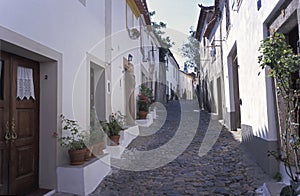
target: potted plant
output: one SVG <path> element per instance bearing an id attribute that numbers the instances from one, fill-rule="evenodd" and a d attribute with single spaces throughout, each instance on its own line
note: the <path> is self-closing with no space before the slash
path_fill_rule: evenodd
<path id="1" fill-rule="evenodd" d="M 104 131 L 106 133 L 110 140 L 108 143 L 108 144 L 113 146 L 118 145 L 119 145 L 120 133 L 121 130 L 123 129 L 119 123 L 116 117 L 116 114 L 114 113 L 110 115 L 108 123 L 107 121 L 102 121 L 100 122 Z"/>
<path id="2" fill-rule="evenodd" d="M 61 115 L 61 119 L 63 126 L 62 126 L 64 131 L 67 136 L 62 136 L 64 137 L 59 138 L 61 145 L 62 146 L 68 149 L 68 151 L 70 159 L 70 164 L 73 165 L 80 165 L 84 163 L 85 159 L 86 150 L 85 141 L 85 137 L 82 131 L 78 130 L 80 129 L 78 123 L 77 125 L 77 121 L 68 119 Z"/>
<path id="3" fill-rule="evenodd" d="M 140 92 L 138 96 L 138 110 L 139 118 L 142 119 L 146 119 L 149 109 L 150 106 L 153 101 L 152 90 L 144 85 L 141 85 Z"/>
<path id="4" fill-rule="evenodd" d="M 274 156 L 285 164 L 286 172 L 290 178 L 291 184 L 283 189 L 281 194 L 293 195 L 291 193 L 299 194 L 300 184 L 300 160 L 299 153 L 300 148 L 299 125 L 299 118 L 300 110 L 299 106 L 300 102 L 300 85 L 299 72 L 300 56 L 294 53 L 290 46 L 286 43 L 286 39 L 284 35 L 276 32 L 266 39 L 262 40 L 259 50 L 261 54 L 258 58 L 258 62 L 263 70 L 267 66 L 269 75 L 275 79 L 277 90 L 278 100 L 282 100 L 284 108 L 280 108 L 281 114 L 281 142 L 282 148 L 281 152 L 272 151 L 268 153 Z"/>
<path id="5" fill-rule="evenodd" d="M 140 34 L 141 33 L 137 30 L 139 29 L 133 28 L 132 29 L 128 29 L 128 33 L 130 38 L 131 39 L 135 40 L 139 38 Z"/>

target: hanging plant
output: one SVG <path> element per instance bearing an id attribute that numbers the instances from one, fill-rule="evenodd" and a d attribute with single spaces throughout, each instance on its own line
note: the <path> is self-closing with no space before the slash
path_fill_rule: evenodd
<path id="1" fill-rule="evenodd" d="M 139 38 L 140 34 L 141 33 L 137 30 L 139 29 L 133 28 L 131 29 L 128 30 L 128 31 L 130 39 L 131 39 L 135 40 Z"/>

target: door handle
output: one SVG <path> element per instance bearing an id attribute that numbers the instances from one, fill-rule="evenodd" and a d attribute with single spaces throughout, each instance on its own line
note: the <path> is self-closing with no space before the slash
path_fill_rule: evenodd
<path id="1" fill-rule="evenodd" d="M 12 121 L 11 130 L 12 130 L 11 137 L 12 140 L 16 140 L 17 138 L 18 137 L 16 132 L 15 131 L 15 122 L 13 117 Z"/>
<path id="2" fill-rule="evenodd" d="M 5 139 L 7 143 L 9 140 L 11 140 L 12 136 L 11 138 L 11 133 L 9 131 L 9 123 L 7 120 L 6 124 L 5 135 Z"/>

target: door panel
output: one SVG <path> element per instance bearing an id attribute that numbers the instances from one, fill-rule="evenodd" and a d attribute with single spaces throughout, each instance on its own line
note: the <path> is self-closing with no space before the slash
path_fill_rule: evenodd
<path id="1" fill-rule="evenodd" d="M 39 78 L 38 63 L 19 57 L 15 57 L 12 64 L 13 66 L 13 77 L 14 81 L 12 84 L 12 120 L 12 133 L 15 132 L 17 137 L 12 143 L 11 148 L 11 154 L 12 152 L 11 161 L 11 178 L 13 187 L 11 191 L 14 194 L 22 194 L 27 193 L 33 190 L 38 188 L 38 139 L 39 115 L 38 111 L 39 99 Z M 17 96 L 17 72 L 18 66 L 20 66 L 33 69 L 33 74 L 35 95 L 35 99 L 30 97 L 29 99 L 25 98 L 21 101 Z"/>
<path id="2" fill-rule="evenodd" d="M 8 123 L 9 119 L 9 108 L 10 90 L 9 86 L 10 74 L 10 70 L 9 68 L 11 63 L 10 58 L 6 53 L 1 53 L 0 58 L 0 64 L 1 68 L 0 77 L 0 92 L 1 90 L 0 97 L 0 194 L 7 194 L 9 190 L 8 184 L 9 180 L 8 170 L 9 150 L 9 146 L 10 146 L 9 142 L 6 142 L 5 137 L 7 129 L 6 123 Z"/>
<path id="3" fill-rule="evenodd" d="M 240 103 L 239 85 L 239 83 L 238 64 L 238 60 L 237 56 L 235 56 L 233 62 L 233 76 L 234 94 L 235 112 L 236 127 L 234 128 L 241 128 L 241 120 Z"/>
<path id="4" fill-rule="evenodd" d="M 39 68 L 38 63 L 21 57 L 6 53 L 2 51 L 1 54 L 2 63 L 3 65 L 0 70 L 4 71 L 4 77 L 0 78 L 0 81 L 3 79 L 3 94 L 0 93 L 0 194 L 12 194 L 23 195 L 37 188 L 38 186 L 38 151 L 39 129 L 38 131 L 39 123 Z M 25 98 L 21 101 L 17 96 L 17 74 L 18 66 L 33 68 L 33 75 L 35 96 L 35 100 L 31 98 L 29 99 Z M 4 140 L 6 133 L 9 133 L 9 141 Z M 0 92 L 2 87 L 0 83 Z"/>
<path id="5" fill-rule="evenodd" d="M 34 110 L 30 108 L 29 109 L 23 108 L 25 109 L 22 108 L 18 109 L 17 108 L 16 121 L 16 132 L 18 136 L 19 139 L 25 140 L 29 140 L 34 139 L 34 128 L 33 123 L 29 123 L 34 121 Z M 20 130 L 22 131 L 19 131 Z"/>

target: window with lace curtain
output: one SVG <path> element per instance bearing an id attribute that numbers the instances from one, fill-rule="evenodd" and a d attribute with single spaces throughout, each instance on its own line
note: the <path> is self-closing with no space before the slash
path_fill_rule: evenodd
<path id="1" fill-rule="evenodd" d="M 25 99 L 25 98 L 29 100 L 30 98 L 35 99 L 34 88 L 33 74 L 33 70 L 34 69 L 21 66 L 18 66 L 17 79 L 17 98 L 21 99 L 21 100 Z"/>

